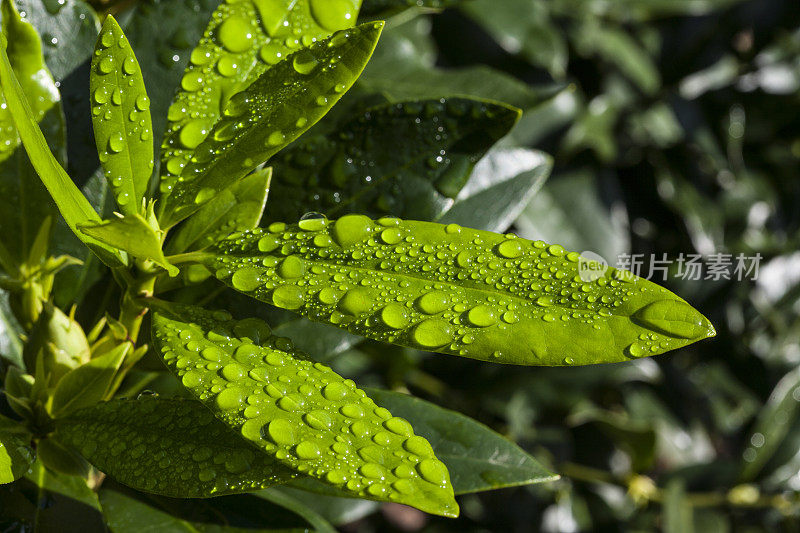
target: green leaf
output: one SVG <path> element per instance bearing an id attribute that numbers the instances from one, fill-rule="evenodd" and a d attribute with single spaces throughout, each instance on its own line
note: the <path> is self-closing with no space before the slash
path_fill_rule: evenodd
<path id="1" fill-rule="evenodd" d="M 451 225 L 383 218 L 376 222 L 362 215 L 348 215 L 330 223 L 324 219 L 305 220 L 294 226 L 273 223 L 269 229 L 231 235 L 199 259 L 228 285 L 255 298 L 375 340 L 495 362 L 547 366 L 617 362 L 659 354 L 716 334 L 709 321 L 684 301 L 666 289 L 630 273 L 583 259 L 579 254 L 555 245 Z"/>
<path id="2" fill-rule="evenodd" d="M 291 510 L 304 518 L 313 527 L 315 532 L 320 533 L 336 533 L 337 531 L 331 524 L 311 507 L 307 506 L 304 502 L 296 498 L 289 494 L 279 492 L 265 491 L 259 492 L 260 497 L 272 503 Z"/>
<path id="3" fill-rule="evenodd" d="M 28 472 L 34 459 L 34 455 L 30 445 L 23 440 L 20 435 L 3 430 L 0 430 L 0 484 L 4 484 L 13 482 Z"/>
<path id="4" fill-rule="evenodd" d="M 70 447 L 63 444 L 53 437 L 41 439 L 37 442 L 37 451 L 38 459 L 51 471 L 70 476 L 77 476 L 84 478 L 88 475 L 91 467 L 85 459 L 76 451 Z"/>
<path id="5" fill-rule="evenodd" d="M 94 465 L 120 482 L 136 489 L 172 497 L 192 498 L 250 491 L 286 481 L 297 475 L 263 453 L 259 453 L 238 435 L 232 432 L 199 403 L 193 400 L 164 399 L 143 396 L 136 400 L 114 400 L 97 404 L 56 421 L 56 437 L 77 449 Z"/>
<path id="6" fill-rule="evenodd" d="M 83 264 L 78 267 L 69 268 L 59 272 L 54 283 L 53 294 L 55 302 L 62 308 L 68 308 L 74 304 L 79 304 L 89 293 L 94 283 L 98 281 L 105 270 L 105 266 L 76 236 L 60 216 L 57 221 L 52 242 L 52 254 L 66 254 L 82 260 Z M 95 209 L 100 213 L 108 212 L 110 217 L 113 207 L 113 201 L 108 201 L 109 185 L 99 170 L 81 187 L 81 191 Z"/>
<path id="7" fill-rule="evenodd" d="M 380 507 L 379 503 L 366 500 L 356 499 L 340 491 L 336 496 L 291 487 L 295 480 L 290 484 L 274 487 L 258 493 L 259 497 L 267 493 L 273 495 L 277 493 L 287 496 L 296 502 L 302 504 L 305 509 L 309 509 L 332 525 L 340 526 L 354 522 L 363 518 L 374 512 Z M 303 481 L 314 482 L 316 486 L 325 488 L 330 491 L 336 490 L 306 476 Z"/>
<path id="8" fill-rule="evenodd" d="M 25 19 L 33 25 L 45 41 L 44 56 L 50 70 L 55 78 L 65 83 L 68 77 L 91 56 L 93 45 L 100 26 L 95 12 L 89 4 L 81 0 L 14 0 L 20 11 L 25 13 Z M 86 85 L 80 84 L 83 89 Z M 85 99 L 85 94 L 80 95 Z"/>
<path id="9" fill-rule="evenodd" d="M 542 465 L 513 442 L 496 433 L 486 426 L 464 415 L 408 395 L 379 389 L 367 389 L 368 394 L 379 405 L 408 420 L 419 434 L 428 439 L 437 456 L 447 465 L 456 495 L 557 480 L 558 476 L 547 470 Z"/>
<path id="10" fill-rule="evenodd" d="M 273 504 L 253 495 L 242 495 L 194 500 L 167 500 L 149 495 L 136 494 L 121 487 L 111 488 L 104 484 L 99 491 L 99 497 L 107 524 L 114 533 L 139 533 L 143 531 L 165 533 L 303 533 L 315 531 L 305 519 L 282 506 Z"/>
<path id="11" fill-rule="evenodd" d="M 149 182 L 153 169 L 154 145 L 150 109 L 150 101 L 145 88 L 141 69 L 128 41 L 114 18 L 109 15 L 106 19 L 97 40 L 91 66 L 90 89 L 93 127 L 98 154 L 115 199 L 123 215 L 134 215 L 143 212 L 143 199 L 147 198 Z"/>
<path id="12" fill-rule="evenodd" d="M 432 99 L 455 96 L 490 99 L 503 102 L 525 110 L 542 101 L 542 96 L 528 85 L 510 75 L 485 66 L 478 66 L 454 69 L 442 69 L 435 66 L 436 55 L 435 48 L 430 38 L 430 25 L 423 19 L 419 19 L 386 29 L 370 61 L 355 87 L 363 92 L 380 94 L 391 101 L 396 102 L 417 99 Z"/>
<path id="13" fill-rule="evenodd" d="M 154 139 L 160 148 L 167 122 L 168 110 L 178 88 L 185 68 L 189 61 L 192 48 L 199 42 L 215 8 L 222 3 L 217 0 L 185 0 L 178 2 L 137 2 L 129 14 L 123 20 L 122 26 L 128 39 L 138 58 L 150 101 Z"/>
<path id="14" fill-rule="evenodd" d="M 0 263 L 9 275 L 15 275 L 17 267 L 26 261 L 33 242 L 42 222 L 55 214 L 55 207 L 47 192 L 30 163 L 27 154 L 22 146 L 12 116 L 0 91 L 0 226 L 5 231 L 2 246 L 4 259 Z M 62 162 L 65 154 L 64 120 L 58 89 L 44 62 L 41 42 L 34 28 L 22 19 L 11 1 L 3 0 L 2 5 L 2 31 L 11 44 L 7 50 L 10 63 L 23 91 L 30 97 L 32 116 L 44 131 L 50 148 Z"/>
<path id="15" fill-rule="evenodd" d="M 30 401 L 34 380 L 33 376 L 26 373 L 17 366 L 11 366 L 7 368 L 5 375 L 4 386 L 5 398 L 12 410 L 24 418 L 33 419 L 33 412 Z"/>
<path id="16" fill-rule="evenodd" d="M 235 231 L 243 231 L 257 227 L 265 207 L 273 170 L 269 167 L 260 169 L 221 192 L 191 216 L 178 230 L 165 249 L 168 254 L 175 254 L 188 250 L 199 250 L 207 247 L 217 240 Z"/>
<path id="17" fill-rule="evenodd" d="M 614 64 L 646 94 L 653 95 L 662 86 L 659 71 L 649 53 L 636 40 L 623 30 L 616 29 L 607 25 L 600 25 L 593 19 L 581 25 L 575 32 L 576 47 L 584 55 L 597 54 L 605 60 Z"/>
<path id="18" fill-rule="evenodd" d="M 792 427 L 792 423 L 800 412 L 800 367 L 784 375 L 774 388 L 762 410 L 757 418 L 751 434 L 747 440 L 749 444 L 742 455 L 745 459 L 739 481 L 750 481 L 756 477 L 776 451 Z"/>
<path id="19" fill-rule="evenodd" d="M 63 417 L 79 409 L 95 404 L 104 398 L 116 374 L 132 345 L 128 342 L 119 345 L 107 353 L 88 362 L 70 371 L 59 381 L 54 392 L 50 411 L 55 418 Z"/>
<path id="20" fill-rule="evenodd" d="M 437 221 L 444 224 L 454 223 L 491 231 L 503 231 L 507 229 L 539 190 L 549 175 L 552 167 L 552 158 L 541 152 L 520 148 L 491 150 L 475 167 L 465 187 L 461 191 L 453 204 Z"/>
<path id="21" fill-rule="evenodd" d="M 535 65 L 547 69 L 552 76 L 559 79 L 564 78 L 568 59 L 567 43 L 562 31 L 551 19 L 547 2 L 531 2 L 527 0 L 506 0 L 501 10 L 493 0 L 471 0 L 462 4 L 461 9 L 483 27 L 508 53 L 521 55 Z"/>
<path id="22" fill-rule="evenodd" d="M 13 73 L 6 51 L 6 39 L 4 35 L 0 40 L 0 82 L 12 117 L 33 166 L 52 197 L 70 228 L 88 246 L 109 266 L 123 265 L 124 261 L 118 252 L 112 248 L 79 232 L 76 224 L 101 220 L 86 198 L 81 193 L 52 154 L 42 133 L 37 124 L 35 116 L 28 102 L 24 91 Z"/>
<path id="23" fill-rule="evenodd" d="M 178 269 L 172 265 L 165 259 L 161 248 L 162 242 L 161 232 L 157 232 L 148 222 L 145 218 L 138 214 L 133 214 L 123 217 L 115 217 L 97 224 L 80 224 L 78 227 L 81 232 L 113 248 L 123 250 L 133 256 L 141 259 L 153 261 L 169 272 L 171 276 L 177 275 Z"/>
<path id="24" fill-rule="evenodd" d="M 182 180 L 164 200 L 162 213 L 163 227 L 169 227 L 188 216 L 240 177 L 254 169 L 313 125 L 336 103 L 355 81 L 371 55 L 383 27 L 382 21 L 362 25 L 350 30 L 345 30 L 297 52 L 268 70 L 244 91 L 237 94 L 228 101 L 223 112 L 224 118 L 215 124 L 205 141 L 199 132 L 211 126 L 195 127 L 193 122 L 183 127 L 179 136 L 197 148 L 181 173 Z"/>
<path id="25" fill-rule="evenodd" d="M 235 322 L 223 311 L 209 312 L 195 307 L 174 305 L 171 312 L 156 312 L 152 317 L 153 343 L 171 370 L 181 378 L 183 384 L 222 420 L 253 444 L 291 468 L 326 482 L 359 497 L 407 504 L 427 512 L 449 516 L 458 515 L 446 467 L 435 458 L 428 442 L 415 434 L 410 424 L 375 405 L 352 381 L 346 380 L 320 363 L 312 363 L 305 354 L 295 351 L 290 340 L 273 336 L 267 324 L 257 319 Z"/>
<path id="26" fill-rule="evenodd" d="M 46 468 L 42 462 L 38 460 L 33 463 L 31 472 L 26 475 L 26 482 L 19 484 L 22 491 L 31 501 L 32 505 L 21 513 L 22 521 L 34 524 L 41 531 L 63 531 L 68 523 L 68 529 L 76 531 L 104 531 L 105 526 L 100 515 L 100 506 L 95 492 L 88 487 L 86 479 L 82 477 L 62 474 Z"/>
<path id="27" fill-rule="evenodd" d="M 389 213 L 422 220 L 433 220 L 451 205 L 468 178 L 473 167 L 489 148 L 512 128 L 519 116 L 519 110 L 487 101 L 452 98 L 390 104 L 368 109 L 326 136 L 304 138 L 280 154 L 272 163 L 281 179 L 274 185 L 273 196 L 277 201 L 272 204 L 269 214 L 271 220 L 294 220 L 307 211 L 321 212 L 330 216 L 356 211 L 375 217 Z"/>
<path id="28" fill-rule="evenodd" d="M 316 0 L 246 0 L 241 2 L 222 2 L 214 13 L 199 44 L 191 53 L 191 61 L 181 81 L 181 87 L 168 113 L 169 123 L 162 147 L 162 175 L 161 192 L 166 195 L 175 187 L 185 165 L 190 164 L 190 158 L 220 117 L 229 99 L 297 50 L 301 46 L 308 46 L 327 37 L 333 32 L 351 27 L 356 21 L 360 0 L 339 0 L 332 2 Z M 273 78 L 275 86 L 268 88 L 275 91 L 283 82 L 295 78 L 296 74 L 285 66 L 281 67 L 283 73 Z M 313 104 L 297 106 L 302 113 Z M 314 92 L 312 100 L 325 95 Z M 308 66 L 313 63 L 306 61 L 300 64 Z M 300 117 L 293 115 L 292 124 Z M 315 121 L 308 117 L 309 126 Z M 361 64 L 355 74 L 362 70 Z"/>

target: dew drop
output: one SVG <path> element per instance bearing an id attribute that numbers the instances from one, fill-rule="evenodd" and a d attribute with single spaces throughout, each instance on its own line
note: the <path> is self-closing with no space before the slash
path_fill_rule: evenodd
<path id="1" fill-rule="evenodd" d="M 230 16 L 220 26 L 217 31 L 217 36 L 222 45 L 228 50 L 235 53 L 243 52 L 252 46 L 253 36 L 253 30 L 249 21 L 243 17 L 235 16 Z"/>

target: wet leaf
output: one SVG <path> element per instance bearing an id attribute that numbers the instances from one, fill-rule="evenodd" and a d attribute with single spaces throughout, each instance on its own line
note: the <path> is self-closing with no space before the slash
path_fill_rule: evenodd
<path id="1" fill-rule="evenodd" d="M 118 251 L 92 238 L 82 234 L 77 228 L 77 224 L 101 220 L 97 213 L 75 185 L 51 152 L 35 118 L 24 91 L 13 72 L 6 51 L 6 37 L 0 38 L 0 81 L 10 112 L 32 164 L 68 224 L 75 234 L 107 264 L 115 267 L 126 263 Z"/>
<path id="2" fill-rule="evenodd" d="M 123 28 L 139 61 L 148 95 L 151 101 L 150 109 L 152 118 L 154 143 L 160 148 L 167 122 L 168 110 L 178 88 L 193 49 L 197 45 L 214 10 L 221 3 L 217 0 L 183 0 L 170 2 L 137 2 L 127 17 L 121 18 Z"/>
<path id="3" fill-rule="evenodd" d="M 473 168 L 486 151 L 512 128 L 519 116 L 519 110 L 486 101 L 459 98 L 412 101 L 370 108 L 329 134 L 302 139 L 276 157 L 272 163 L 281 179 L 276 181 L 273 193 L 275 200 L 269 212 L 269 220 L 293 220 L 310 210 L 331 216 L 356 211 L 372 216 L 390 214 L 424 220 L 433 220 L 450 206 L 468 179 Z"/>
<path id="4" fill-rule="evenodd" d="M 232 235 L 198 258 L 226 284 L 255 298 L 372 339 L 410 347 L 496 362 L 547 366 L 617 362 L 659 354 L 716 334 L 709 321 L 684 301 L 666 289 L 630 273 L 583 259 L 579 254 L 555 245 L 451 225 L 401 220 L 389 217 L 374 221 L 362 215 L 348 215 L 332 222 L 322 218 L 302 220 L 297 226 L 274 223 L 267 229 Z"/>
<path id="5" fill-rule="evenodd" d="M 91 65 L 90 90 L 93 126 L 97 149 L 104 172 L 120 211 L 127 216 L 144 212 L 143 199 L 147 198 L 149 181 L 153 168 L 154 147 L 149 98 L 146 91 L 141 69 L 128 41 L 114 18 L 108 15 L 98 37 Z"/>
<path id="6" fill-rule="evenodd" d="M 291 479 L 295 474 L 264 454 L 259 452 L 220 422 L 198 402 L 191 400 L 163 399 L 143 395 L 137 400 L 115 400 L 94 405 L 57 421 L 56 434 L 59 439 L 73 446 L 96 467 L 124 484 L 142 491 L 180 498 L 193 498 L 252 491 Z"/>
<path id="7" fill-rule="evenodd" d="M 404 503 L 431 513 L 455 517 L 458 508 L 453 498 L 447 470 L 435 457 L 427 441 L 415 435 L 410 423 L 377 406 L 352 381 L 346 380 L 320 363 L 312 363 L 305 354 L 296 352 L 288 339 L 273 336 L 267 324 L 257 319 L 234 322 L 225 311 L 208 312 L 196 307 L 173 304 L 170 311 L 157 311 L 153 317 L 153 341 L 169 368 L 181 378 L 183 384 L 222 420 L 254 445 L 292 469 L 322 480 L 360 498 Z"/>
<path id="8" fill-rule="evenodd" d="M 225 106 L 223 116 L 206 137 L 203 132 L 211 126 L 196 126 L 193 121 L 182 128 L 179 137 L 187 144 L 197 147 L 189 163 L 180 162 L 182 180 L 163 201 L 162 226 L 168 227 L 187 217 L 239 178 L 250 172 L 317 122 L 354 83 L 370 56 L 383 27 L 383 22 L 363 24 L 351 30 L 344 30 L 295 53 L 268 70 L 250 86 L 230 99 Z M 169 156 L 166 164 L 168 171 L 177 156 Z"/>
<path id="9" fill-rule="evenodd" d="M 43 221 L 55 214 L 55 206 L 37 175 L 22 144 L 13 119 L 0 90 L 0 226 L 4 233 L 0 266 L 11 276 L 16 275 L 16 268 L 26 260 L 35 237 Z M 65 153 L 64 119 L 58 89 L 44 62 L 41 42 L 33 27 L 22 19 L 11 0 L 4 0 L 2 4 L 2 31 L 11 44 L 7 50 L 10 63 L 23 91 L 30 98 L 32 117 L 44 131 L 49 147 L 60 161 L 64 161 Z"/>
<path id="10" fill-rule="evenodd" d="M 464 415 L 408 395 L 379 389 L 367 389 L 368 394 L 379 405 L 408 420 L 419 434 L 428 439 L 437 456 L 447 465 L 456 495 L 557 480 L 558 476 L 547 470 L 542 465 L 513 442 L 496 433 L 486 426 Z"/>
<path id="11" fill-rule="evenodd" d="M 270 187 L 272 167 L 260 169 L 221 192 L 190 217 L 178 230 L 166 247 L 166 253 L 175 254 L 188 250 L 199 250 L 207 247 L 217 240 L 235 231 L 243 231 L 257 227 L 263 213 Z"/>
<path id="12" fill-rule="evenodd" d="M 162 147 L 162 174 L 161 193 L 169 194 L 193 153 L 221 117 L 229 99 L 302 47 L 307 47 L 337 31 L 351 27 L 357 19 L 360 0 L 298 0 L 248 0 L 240 2 L 221 2 L 215 11 L 197 47 L 191 52 L 189 64 L 180 83 L 180 88 L 169 110 L 167 131 Z M 288 78 L 276 77 L 279 83 Z M 315 121 L 308 117 L 309 126 Z M 289 72 L 284 65 L 284 76 Z M 312 63 L 300 61 L 307 66 Z"/>

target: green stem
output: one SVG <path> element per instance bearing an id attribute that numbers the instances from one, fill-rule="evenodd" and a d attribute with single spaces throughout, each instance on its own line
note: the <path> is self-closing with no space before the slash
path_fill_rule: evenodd
<path id="1" fill-rule="evenodd" d="M 123 295 L 119 320 L 127 329 L 129 340 L 135 344 L 140 330 L 143 318 L 147 311 L 147 307 L 143 305 L 142 300 L 153 296 L 156 274 L 148 274 L 141 278 L 134 279 Z"/>

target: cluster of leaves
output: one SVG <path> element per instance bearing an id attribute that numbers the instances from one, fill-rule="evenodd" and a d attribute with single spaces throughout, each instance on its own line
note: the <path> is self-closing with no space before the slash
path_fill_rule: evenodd
<path id="1" fill-rule="evenodd" d="M 587 528 L 618 519 L 663 524 L 650 500 L 662 503 L 669 528 L 690 528 L 693 496 L 709 503 L 693 520 L 718 525 L 723 505 L 759 505 L 773 512 L 792 512 L 778 487 L 737 486 L 729 493 L 688 494 L 685 487 L 710 478 L 695 441 L 709 442 L 704 423 L 682 427 L 704 413 L 673 414 L 657 394 L 675 384 L 735 383 L 710 410 L 730 423 L 728 434 L 743 431 L 758 409 L 757 392 L 731 407 L 747 387 L 729 379 L 725 366 L 693 366 L 697 352 L 682 350 L 687 363 L 651 362 L 581 369 L 574 365 L 631 360 L 676 348 L 715 333 L 706 319 L 668 290 L 613 268 L 588 281 L 578 274 L 585 260 L 557 245 L 494 234 L 515 225 L 520 235 L 610 255 L 631 247 L 617 176 L 595 171 L 599 163 L 621 174 L 646 163 L 660 170 L 646 194 L 666 194 L 661 202 L 685 217 L 690 244 L 706 243 L 707 225 L 681 210 L 705 204 L 683 168 L 660 172 L 681 140 L 696 133 L 675 120 L 654 58 L 659 48 L 658 17 L 722 8 L 734 2 L 625 3 L 625 9 L 599 1 L 589 12 L 570 2 L 511 2 L 498 11 L 495 1 L 365 1 L 359 18 L 359 2 L 349 0 L 292 2 L 191 0 L 142 2 L 100 25 L 93 9 L 80 0 L 4 0 L 2 18 L 8 58 L 0 67 L 3 92 L 3 211 L 3 306 L 0 310 L 5 377 L 0 466 L 8 484 L 0 494 L 6 523 L 119 530 L 236 528 L 324 530 L 374 513 L 372 500 L 405 503 L 434 514 L 456 516 L 455 495 L 523 485 L 511 498 L 532 500 L 521 516 L 491 502 L 508 494 L 461 497 L 465 523 L 540 522 L 545 529 Z M 789 376 L 779 383 L 752 436 L 769 434 L 769 445 L 755 443 L 741 479 L 720 473 L 712 490 L 755 479 L 787 433 L 797 399 Z M 600 84 L 572 65 L 595 54 L 616 67 Z M 488 422 L 527 447 L 527 452 L 477 421 L 397 391 L 410 391 Z M 490 44 L 480 53 L 447 33 L 465 28 Z M 438 63 L 496 63 L 514 76 L 484 66 L 438 69 L 435 37 L 442 47 Z M 524 373 L 494 362 L 574 367 Z M 545 69 L 555 82 L 532 87 L 520 80 Z M 535 144 L 556 152 L 556 180 L 540 191 L 553 163 Z M 676 250 L 639 228 L 641 244 Z M 572 487 L 549 470 L 594 483 Z M 597 186 L 618 203 L 614 211 L 597 198 Z M 361 390 L 343 374 L 382 388 Z M 702 289 L 702 299 L 721 298 L 718 288 Z M 624 29 L 633 24 L 642 32 L 633 40 Z M 384 17 L 393 17 L 375 48 Z M 432 350 L 482 361 L 434 356 Z M 618 486 L 627 487 L 633 499 L 619 498 Z M 440 18 L 425 13 L 452 5 Z M 741 203 L 743 192 L 724 190 Z"/>

